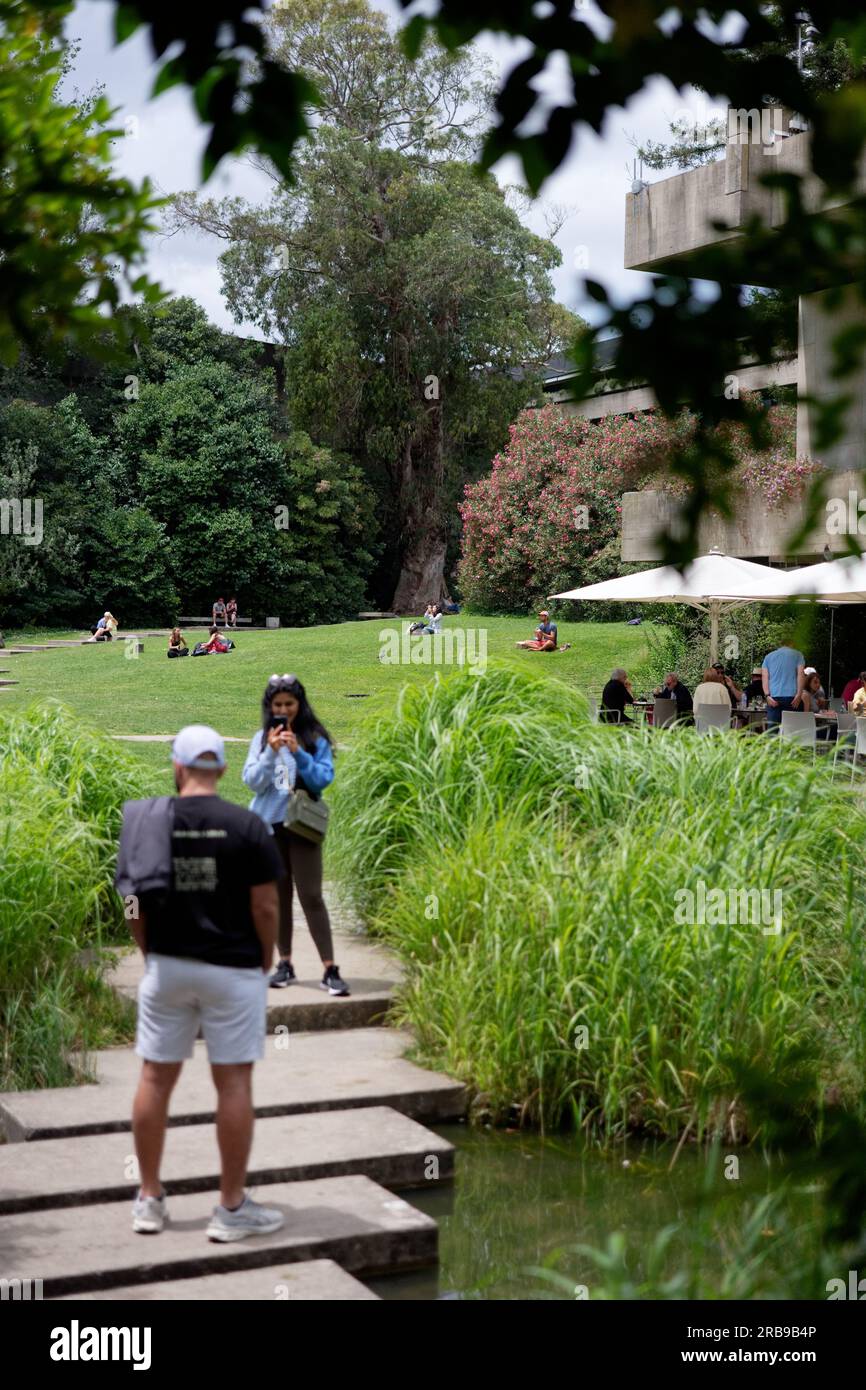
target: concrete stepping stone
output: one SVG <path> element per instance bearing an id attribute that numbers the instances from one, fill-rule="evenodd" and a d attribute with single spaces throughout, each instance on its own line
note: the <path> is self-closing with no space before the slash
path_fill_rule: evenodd
<path id="1" fill-rule="evenodd" d="M 465 1116 L 467 1102 L 464 1087 L 448 1076 L 423 1069 L 402 1057 L 413 1041 L 410 1034 L 397 1029 L 373 1028 L 276 1035 L 268 1040 L 264 1059 L 256 1064 L 253 1080 L 255 1113 L 262 1117 L 385 1105 L 421 1121 L 438 1124 Z M 0 1126 L 9 1141 L 38 1140 L 129 1130 L 131 1105 L 141 1062 L 129 1047 L 94 1053 L 88 1061 L 99 1084 L 0 1094 Z M 212 1121 L 216 1097 L 203 1043 L 196 1043 L 192 1060 L 186 1062 L 172 1097 L 169 1122 L 171 1126 Z"/>
<path id="2" fill-rule="evenodd" d="M 267 1027 L 272 1034 L 278 1026 L 287 1027 L 291 1033 L 365 1027 L 384 1022 L 401 972 L 396 960 L 368 936 L 340 929 L 340 923 L 352 920 L 334 904 L 333 893 L 325 892 L 332 920 L 335 958 L 351 990 L 349 998 L 332 997 L 320 988 L 323 968 L 297 903 L 293 948 L 293 963 L 299 980 L 286 988 L 268 990 Z M 138 950 L 118 952 L 115 965 L 106 973 L 105 982 L 134 1002 L 144 969 L 143 958 Z"/>
<path id="3" fill-rule="evenodd" d="M 319 1302 L 379 1300 L 379 1296 L 331 1260 L 322 1259 L 293 1264 L 276 1264 L 250 1270 L 240 1270 L 188 1279 L 175 1280 L 60 1296 L 60 1300 L 87 1301 L 315 1301 Z"/>
<path id="4" fill-rule="evenodd" d="M 277 1117 L 257 1121 L 247 1183 L 252 1186 L 361 1173 L 391 1190 L 430 1186 L 454 1178 L 454 1148 L 448 1141 L 389 1107 L 374 1107 Z M 0 1146 L 0 1214 L 117 1201 L 132 1201 L 139 1178 L 129 1131 L 36 1142 L 23 1151 L 17 1143 Z M 177 1126 L 167 1135 L 162 1176 L 168 1194 L 218 1190 L 219 1160 L 214 1124 Z"/>
<path id="5" fill-rule="evenodd" d="M 285 1212 L 284 1228 L 274 1233 L 227 1244 L 208 1242 L 205 1232 L 215 1202 L 212 1191 L 176 1196 L 169 1202 L 170 1221 L 160 1235 L 143 1236 L 132 1232 L 129 1205 L 118 1202 L 0 1216 L 0 1279 L 42 1278 L 45 1297 L 211 1275 L 223 1271 L 249 1270 L 284 1262 L 298 1263 L 321 1258 L 333 1259 L 350 1273 L 363 1276 L 426 1267 L 437 1260 L 438 1230 L 434 1220 L 362 1175 L 271 1185 L 266 1190 L 266 1203 Z"/>

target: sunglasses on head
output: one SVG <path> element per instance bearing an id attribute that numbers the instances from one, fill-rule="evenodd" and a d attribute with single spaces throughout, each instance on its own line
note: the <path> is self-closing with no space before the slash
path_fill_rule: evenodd
<path id="1" fill-rule="evenodd" d="M 295 685 L 301 684 L 296 675 L 289 673 L 281 675 L 273 674 L 268 681 L 269 686 L 277 684 L 281 684 L 285 683 Z"/>

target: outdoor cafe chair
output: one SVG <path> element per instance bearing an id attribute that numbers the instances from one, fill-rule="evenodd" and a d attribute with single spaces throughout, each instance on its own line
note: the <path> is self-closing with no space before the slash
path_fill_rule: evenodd
<path id="1" fill-rule="evenodd" d="M 862 756 L 866 756 L 866 716 L 855 717 L 856 724 L 855 729 L 855 745 L 852 760 L 851 782 L 853 783 L 855 770 L 858 757 Z"/>
<path id="2" fill-rule="evenodd" d="M 856 746 L 856 738 L 857 716 L 840 710 L 837 714 L 836 724 L 837 728 L 837 736 L 834 751 L 833 763 L 835 768 L 840 751 L 853 750 Z"/>
<path id="3" fill-rule="evenodd" d="M 840 697 L 831 697 L 828 701 L 828 708 L 838 713 L 845 713 L 845 703 Z"/>
<path id="4" fill-rule="evenodd" d="M 698 734 L 704 734 L 720 730 L 731 730 L 731 713 L 730 706 L 724 706 L 713 704 L 699 704 L 694 707 L 695 726 Z"/>
<path id="5" fill-rule="evenodd" d="M 782 715 L 780 733 L 782 739 L 786 739 L 805 747 L 811 747 L 814 753 L 817 748 L 817 724 L 815 714 L 807 712 L 783 710 Z"/>
<path id="6" fill-rule="evenodd" d="M 654 700 L 653 713 L 653 724 L 654 728 L 664 727 L 674 723 L 678 717 L 678 708 L 676 700 L 672 698 L 659 698 Z"/>
<path id="7" fill-rule="evenodd" d="M 599 723 L 599 701 L 594 697 L 588 695 L 588 701 L 590 717 L 590 722 L 595 723 Z"/>

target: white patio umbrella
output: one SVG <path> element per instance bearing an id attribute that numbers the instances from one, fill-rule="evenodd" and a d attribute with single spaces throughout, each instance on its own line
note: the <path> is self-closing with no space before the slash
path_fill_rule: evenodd
<path id="1" fill-rule="evenodd" d="M 833 687 L 833 658 L 835 607 L 841 604 L 866 603 L 866 555 L 860 556 L 849 556 L 788 571 L 774 571 L 774 575 L 784 575 L 783 591 L 774 595 L 758 592 L 762 587 L 760 583 L 750 589 L 748 595 L 751 600 L 778 603 L 794 600 L 805 602 L 811 600 L 831 607 L 831 621 L 828 684 L 831 694 Z"/>
<path id="2" fill-rule="evenodd" d="M 718 660 L 719 618 L 746 603 L 765 600 L 770 596 L 778 602 L 788 596 L 786 585 L 790 577 L 786 572 L 728 555 L 713 547 L 708 554 L 698 557 L 681 572 L 672 566 L 665 566 L 551 595 L 548 598 L 578 600 L 635 603 L 683 603 L 710 615 L 710 663 Z"/>
<path id="3" fill-rule="evenodd" d="M 772 574 L 784 576 L 782 591 L 766 596 L 758 592 L 762 585 L 746 586 L 747 594 L 754 601 L 781 602 L 792 599 L 813 599 L 826 604 L 866 603 L 866 556 L 846 556 L 833 560 L 786 571 L 776 570 Z"/>

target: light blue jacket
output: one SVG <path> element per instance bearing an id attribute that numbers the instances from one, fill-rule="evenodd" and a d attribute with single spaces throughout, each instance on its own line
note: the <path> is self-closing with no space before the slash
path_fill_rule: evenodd
<path id="1" fill-rule="evenodd" d="M 285 817 L 290 789 L 294 788 L 299 772 L 311 794 L 317 795 L 334 780 L 334 770 L 331 749 L 326 738 L 319 736 L 314 755 L 300 748 L 295 756 L 284 747 L 276 754 L 266 740 L 262 748 L 262 730 L 252 737 L 241 779 L 255 794 L 248 808 L 263 818 L 270 830 L 274 823 L 282 823 Z"/>

